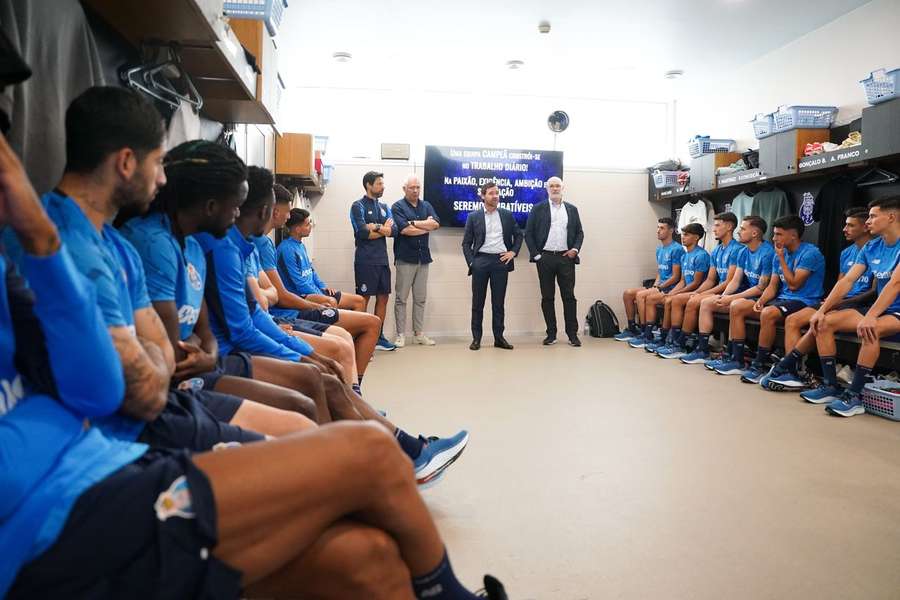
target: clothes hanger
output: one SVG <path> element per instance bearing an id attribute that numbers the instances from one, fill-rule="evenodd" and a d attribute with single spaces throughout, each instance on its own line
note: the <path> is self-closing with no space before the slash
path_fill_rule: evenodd
<path id="1" fill-rule="evenodd" d="M 896 174 L 877 167 L 872 167 L 858 177 L 854 179 L 854 183 L 859 187 L 863 187 L 896 182 L 900 177 Z M 876 176 L 876 179 L 871 179 L 872 176 Z"/>
<path id="2" fill-rule="evenodd" d="M 149 63 L 130 68 L 124 66 L 120 73 L 120 77 L 125 84 L 144 93 L 176 110 L 180 107 L 182 101 L 191 106 L 195 112 L 199 112 L 203 105 L 203 100 L 183 66 L 181 62 L 177 46 L 173 45 L 150 47 L 150 51 L 156 53 L 156 59 Z M 186 94 L 181 93 L 175 88 L 173 81 L 181 83 L 186 90 Z"/>

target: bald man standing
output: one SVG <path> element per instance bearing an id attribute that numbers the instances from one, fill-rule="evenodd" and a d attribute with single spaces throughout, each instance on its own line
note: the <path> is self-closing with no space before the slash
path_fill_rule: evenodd
<path id="1" fill-rule="evenodd" d="M 555 303 L 555 288 L 558 283 L 563 304 L 566 333 L 571 346 L 580 347 L 581 343 L 578 337 L 577 301 L 574 294 L 575 278 L 575 265 L 580 262 L 579 255 L 584 235 L 578 211 L 574 205 L 563 201 L 564 183 L 559 177 L 551 177 L 547 182 L 548 200 L 534 205 L 526 223 L 525 239 L 529 250 L 531 262 L 536 263 L 542 296 L 541 306 L 546 325 L 547 336 L 543 341 L 544 345 L 556 344 L 557 330 Z"/>
<path id="2" fill-rule="evenodd" d="M 405 344 L 406 314 L 406 303 L 411 289 L 413 297 L 413 343 L 432 347 L 436 342 L 424 334 L 424 322 L 429 264 L 433 261 L 430 253 L 429 234 L 440 227 L 440 221 L 432 205 L 424 200 L 420 199 L 421 185 L 417 175 L 408 175 L 403 183 L 404 198 L 394 203 L 391 209 L 399 234 L 395 239 L 394 250 L 396 278 L 395 297 L 395 320 L 397 335 L 395 346 L 401 349 Z"/>

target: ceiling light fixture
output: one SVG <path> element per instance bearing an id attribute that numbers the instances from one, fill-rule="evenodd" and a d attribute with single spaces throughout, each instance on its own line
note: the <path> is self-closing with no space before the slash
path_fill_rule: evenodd
<path id="1" fill-rule="evenodd" d="M 337 51 L 339 52 L 334 52 L 332 56 L 335 61 L 343 63 L 350 62 L 352 58 L 352 54 L 348 52 L 344 51 Z"/>
<path id="2" fill-rule="evenodd" d="M 665 72 L 663 76 L 667 79 L 677 79 L 684 75 L 684 71 L 680 69 L 674 69 Z"/>
<path id="3" fill-rule="evenodd" d="M 549 21 L 543 20 L 538 25 L 538 29 L 539 33 L 544 34 L 548 34 L 551 30 L 551 25 Z"/>
<path id="4" fill-rule="evenodd" d="M 511 70 L 517 70 L 524 66 L 524 61 L 516 59 L 512 60 L 506 61 L 507 68 Z"/>

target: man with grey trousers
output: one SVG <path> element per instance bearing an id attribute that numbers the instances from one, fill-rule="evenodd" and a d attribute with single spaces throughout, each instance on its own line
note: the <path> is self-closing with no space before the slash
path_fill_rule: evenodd
<path id="1" fill-rule="evenodd" d="M 411 290 L 413 298 L 413 343 L 432 347 L 436 342 L 424 334 L 424 319 L 427 294 L 427 284 L 429 265 L 433 260 L 430 253 L 429 242 L 429 234 L 440 227 L 439 218 L 431 204 L 424 200 L 420 199 L 421 185 L 417 176 L 413 174 L 406 177 L 403 185 L 404 197 L 393 204 L 391 210 L 399 235 L 395 238 L 394 249 L 396 278 L 395 297 L 395 320 L 397 336 L 395 346 L 401 349 L 405 344 L 406 318 L 407 314 L 406 305 Z"/>

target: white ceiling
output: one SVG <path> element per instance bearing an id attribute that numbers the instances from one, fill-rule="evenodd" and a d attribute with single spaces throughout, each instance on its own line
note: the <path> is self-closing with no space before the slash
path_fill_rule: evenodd
<path id="1" fill-rule="evenodd" d="M 647 99 L 668 98 L 669 84 L 661 75 L 668 69 L 683 69 L 687 73 L 678 85 L 707 79 L 718 70 L 745 64 L 861 6 L 869 0 L 527 0 L 504 2 L 488 0 L 382 0 L 291 0 L 278 37 L 279 69 L 288 88 L 320 87 L 508 93 L 522 93 L 553 96 Z M 338 50 L 353 53 L 352 63 L 339 64 L 330 57 Z M 512 58 L 526 61 L 521 71 L 510 71 L 503 65 Z M 553 27 L 548 35 L 538 34 L 537 24 L 546 18 Z"/>

